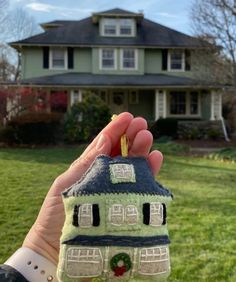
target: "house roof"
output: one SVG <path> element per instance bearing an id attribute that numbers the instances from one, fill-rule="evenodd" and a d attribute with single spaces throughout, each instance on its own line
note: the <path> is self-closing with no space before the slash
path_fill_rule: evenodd
<path id="1" fill-rule="evenodd" d="M 13 42 L 10 45 L 14 47 L 27 45 L 31 46 L 52 45 L 79 46 L 129 46 L 157 48 L 169 48 L 173 47 L 190 48 L 203 47 L 203 41 L 154 22 L 144 18 L 144 19 L 138 21 L 137 30 L 137 36 L 133 37 L 110 37 L 100 36 L 98 24 L 95 24 L 93 20 L 93 16 L 81 20 L 65 21 L 55 21 L 50 23 L 56 27 L 47 29 L 42 33 L 19 41 Z M 97 13 L 97 15 L 101 14 L 106 15 L 113 14 L 119 16 L 129 13 L 132 16 L 142 15 L 118 9 L 115 9 Z M 48 26 L 51 24 L 49 23 L 43 25 Z"/>
<path id="2" fill-rule="evenodd" d="M 83 178 L 78 182 L 73 185 L 64 192 L 63 193 L 63 197 L 72 197 L 84 195 L 101 194 L 133 193 L 137 194 L 150 195 L 158 195 L 163 196 L 172 197 L 172 194 L 165 188 L 162 185 L 155 181 L 147 162 L 145 158 L 138 157 L 128 158 L 130 157 L 125 158 L 121 157 L 112 158 L 108 156 L 102 155 L 97 157 L 92 165 Z M 135 182 L 127 182 L 117 183 L 113 184 L 111 180 L 110 169 L 110 165 L 119 164 L 121 163 L 124 164 L 129 164 L 133 165 L 135 173 Z"/>
<path id="3" fill-rule="evenodd" d="M 115 87 L 126 87 L 130 86 L 137 87 L 157 87 L 157 86 L 169 88 L 178 87 L 198 87 L 202 86 L 207 87 L 207 84 L 191 78 L 161 74 L 130 75 L 118 75 L 96 74 L 84 73 L 72 72 L 68 72 L 70 73 L 65 73 L 45 76 L 26 79 L 21 80 L 21 85 L 59 86 L 65 86 L 96 87 L 108 86 Z"/>

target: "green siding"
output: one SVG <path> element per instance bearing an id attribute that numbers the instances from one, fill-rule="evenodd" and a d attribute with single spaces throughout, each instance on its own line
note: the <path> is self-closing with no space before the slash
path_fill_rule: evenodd
<path id="1" fill-rule="evenodd" d="M 132 113 L 132 114 L 136 116 L 140 116 L 140 115 L 147 119 L 149 121 L 153 121 L 155 118 L 155 113 L 154 109 L 155 101 L 155 95 L 154 90 L 140 90 L 139 93 L 139 103 L 137 104 L 129 104 L 128 107 L 128 111 Z"/>
<path id="2" fill-rule="evenodd" d="M 145 52 L 145 73 L 149 73 L 151 74 L 158 73 L 162 72 L 162 54 L 160 49 L 146 49 Z"/>
<path id="3" fill-rule="evenodd" d="M 118 56 L 116 57 L 117 63 L 117 69 L 115 70 L 101 70 L 100 67 L 100 48 L 93 48 L 92 55 L 92 63 L 93 67 L 92 68 L 92 72 L 95 74 L 139 74 L 144 74 L 144 50 L 142 49 L 138 49 L 138 56 L 137 54 L 138 60 L 138 65 L 137 70 L 121 70 L 120 61 L 120 50 L 118 47 L 116 55 Z"/>
<path id="4" fill-rule="evenodd" d="M 43 66 L 43 53 L 42 48 L 38 47 L 32 47 L 28 48 L 24 48 L 22 52 L 22 77 L 23 79 L 41 76 L 50 75 L 67 72 L 79 72 L 90 73 L 92 70 L 91 53 L 91 49 L 87 48 L 76 48 L 74 51 L 74 69 L 66 70 L 56 70 L 44 69 Z"/>
<path id="5" fill-rule="evenodd" d="M 205 93 L 201 95 L 201 105 L 202 119 L 205 120 L 210 120 L 211 116 L 211 97 L 210 93 Z"/>

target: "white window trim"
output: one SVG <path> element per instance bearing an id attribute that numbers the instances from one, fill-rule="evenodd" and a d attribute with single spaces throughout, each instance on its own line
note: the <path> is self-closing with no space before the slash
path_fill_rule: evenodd
<path id="1" fill-rule="evenodd" d="M 194 92 L 194 90 L 190 90 L 192 91 L 182 91 L 185 92 L 186 94 L 186 113 L 184 114 L 171 114 L 170 111 L 170 92 L 168 92 L 168 115 L 166 116 L 171 117 L 179 117 L 184 118 L 182 117 L 191 118 L 200 118 L 201 116 L 201 108 L 200 95 L 200 91 L 195 91 L 197 92 L 198 92 L 198 113 L 196 114 L 190 114 L 190 93 L 193 92 Z M 178 91 L 177 89 L 176 91 Z M 183 90 L 179 90 L 181 91 Z"/>
<path id="2" fill-rule="evenodd" d="M 120 50 L 120 69 L 123 70 L 129 71 L 138 70 L 138 51 L 137 49 L 129 48 L 123 48 L 121 49 Z M 134 68 L 129 68 L 123 67 L 123 58 L 124 50 L 134 50 L 134 57 L 135 55 L 134 59 L 135 61 L 134 60 L 135 65 Z"/>
<path id="3" fill-rule="evenodd" d="M 82 91 L 80 89 L 76 90 L 78 89 L 73 89 L 72 91 L 71 89 L 70 103 L 71 107 L 74 103 L 78 102 L 82 102 Z M 78 91 L 78 100 L 75 99 L 75 91 Z"/>
<path id="4" fill-rule="evenodd" d="M 62 46 L 62 48 L 64 51 L 64 67 L 53 67 L 53 49 L 58 49 L 61 47 L 51 47 L 49 53 L 49 69 L 52 70 L 64 70 L 68 69 L 68 57 L 67 48 L 63 48 Z"/>
<path id="5" fill-rule="evenodd" d="M 105 20 L 108 18 L 104 18 L 102 19 L 101 20 L 101 34 L 102 36 L 111 37 L 134 37 L 136 32 L 135 25 L 135 20 L 131 18 L 126 18 L 132 20 L 131 30 L 131 34 L 120 34 L 120 20 L 124 18 L 118 19 L 111 18 L 111 19 L 116 21 L 116 33 L 114 34 L 106 34 L 105 31 Z"/>
<path id="6" fill-rule="evenodd" d="M 181 65 L 182 63 L 182 68 L 180 69 L 172 69 L 171 66 L 171 53 L 176 51 L 180 51 L 178 49 L 174 49 L 172 50 L 168 50 L 168 66 L 167 70 L 170 72 L 184 72 L 185 70 L 185 54 L 184 50 L 181 50 L 182 54 L 182 60 Z"/>
<path id="7" fill-rule="evenodd" d="M 102 70 L 117 70 L 117 49 L 115 48 L 100 48 L 99 51 L 99 69 Z M 114 67 L 112 68 L 103 67 L 102 62 L 102 53 L 104 49 L 105 51 L 105 49 L 109 50 L 113 50 L 114 52 Z"/>

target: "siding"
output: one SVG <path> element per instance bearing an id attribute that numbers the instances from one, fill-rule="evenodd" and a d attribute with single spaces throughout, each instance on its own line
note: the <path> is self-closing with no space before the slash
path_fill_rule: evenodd
<path id="1" fill-rule="evenodd" d="M 137 53 L 138 61 L 138 65 L 137 70 L 121 70 L 120 61 L 120 50 L 121 49 L 117 48 L 117 54 L 116 52 L 117 58 L 117 69 L 115 70 L 100 70 L 100 48 L 93 48 L 92 54 L 92 58 L 93 66 L 92 70 L 94 74 L 119 74 L 144 74 L 144 50 L 142 49 L 138 49 L 138 55 Z"/>
<path id="2" fill-rule="evenodd" d="M 22 79 L 50 75 L 67 72 L 81 72 L 90 73 L 92 70 L 91 53 L 91 49 L 87 48 L 75 48 L 74 53 L 74 69 L 66 70 L 57 70 L 43 69 L 43 57 L 42 48 L 38 47 L 32 47 L 30 48 L 24 48 L 22 52 Z"/>

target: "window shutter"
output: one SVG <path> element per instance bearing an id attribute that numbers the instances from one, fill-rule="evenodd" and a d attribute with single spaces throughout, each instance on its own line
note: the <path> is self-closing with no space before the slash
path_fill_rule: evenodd
<path id="1" fill-rule="evenodd" d="M 43 47 L 43 67 L 44 69 L 48 69 L 49 67 L 49 47 Z"/>
<path id="2" fill-rule="evenodd" d="M 191 69 L 191 51 L 189 50 L 185 50 L 185 69 L 186 71 L 190 71 Z"/>
<path id="3" fill-rule="evenodd" d="M 70 47 L 67 48 L 68 56 L 68 69 L 73 69 L 74 67 L 74 48 Z"/>
<path id="4" fill-rule="evenodd" d="M 162 204 L 163 210 L 163 220 L 162 225 L 165 225 L 166 223 L 167 212 L 166 211 L 166 206 L 163 202 Z"/>
<path id="5" fill-rule="evenodd" d="M 100 218 L 99 209 L 99 205 L 97 204 L 93 204 L 92 208 L 93 220 L 93 226 L 99 226 L 100 224 Z"/>
<path id="6" fill-rule="evenodd" d="M 166 49 L 162 49 L 162 70 L 167 70 L 167 66 L 168 54 L 168 50 Z"/>
<path id="7" fill-rule="evenodd" d="M 144 203 L 143 206 L 143 222 L 145 225 L 149 225 L 150 223 L 150 203 Z"/>
<path id="8" fill-rule="evenodd" d="M 80 205 L 76 205 L 74 206 L 73 219 L 72 224 L 77 227 L 79 226 L 78 218 L 79 210 Z"/>

